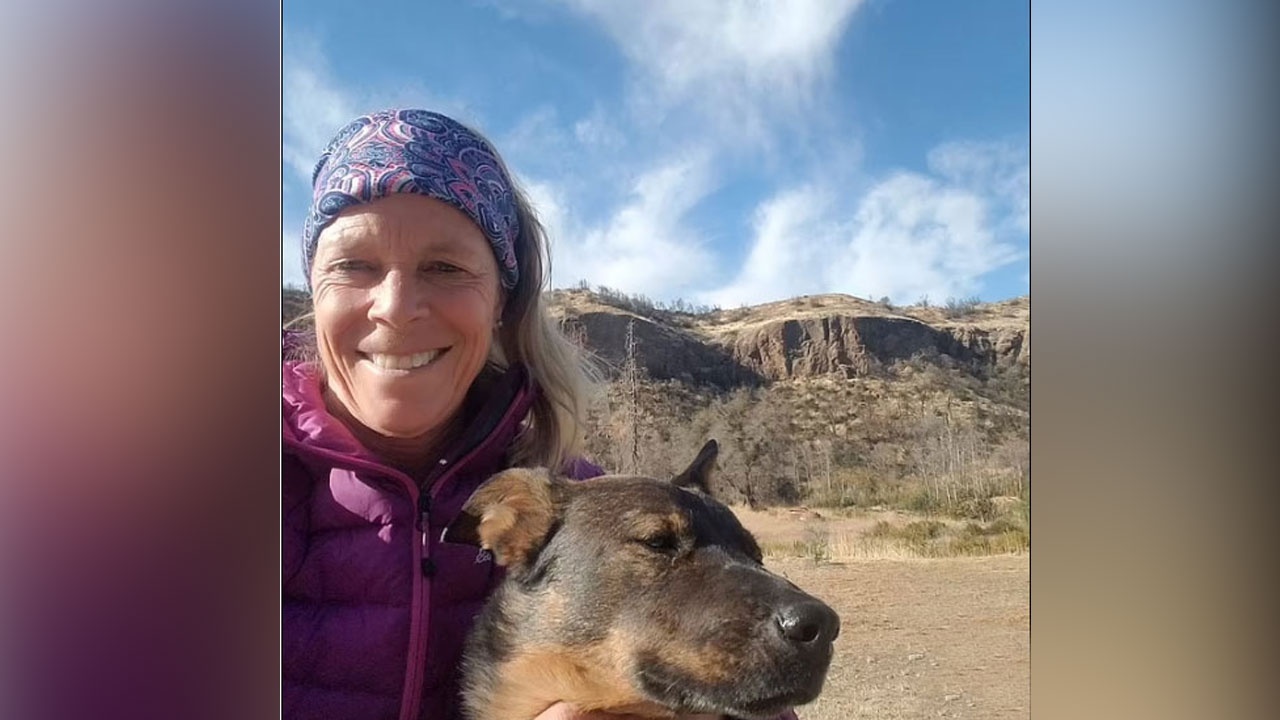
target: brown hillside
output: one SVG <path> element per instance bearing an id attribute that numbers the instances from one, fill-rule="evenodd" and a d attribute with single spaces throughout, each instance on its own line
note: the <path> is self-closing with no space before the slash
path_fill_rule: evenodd
<path id="1" fill-rule="evenodd" d="M 943 307 L 896 307 L 843 295 L 810 296 L 732 310 L 657 307 L 647 299 L 606 289 L 549 292 L 549 310 L 571 336 L 600 360 L 608 381 L 594 401 L 586 433 L 586 453 L 608 469 L 659 475 L 678 471 L 709 437 L 721 441 L 720 470 L 712 490 L 729 502 L 888 506 L 982 518 L 990 515 L 993 498 L 1029 494 L 1030 303 L 1027 296 L 997 303 L 950 303 Z M 306 312 L 305 296 L 285 291 L 285 314 Z M 635 379 L 626 376 L 628 329 L 634 338 Z"/>
<path id="2" fill-rule="evenodd" d="M 837 374 L 846 377 L 865 375 L 872 369 L 915 358 L 946 357 L 950 363 L 970 366 L 977 374 L 1016 365 L 1029 369 L 1029 297 L 972 307 L 963 317 L 948 318 L 943 308 L 894 308 L 845 295 L 808 296 L 750 307 L 692 315 L 645 308 L 643 304 L 615 298 L 613 304 L 589 290 L 555 291 L 551 293 L 553 312 L 580 333 L 586 345 L 615 367 L 621 363 L 626 326 L 630 322 L 638 340 L 637 357 L 653 379 L 674 379 L 729 387 L 751 382 Z"/>

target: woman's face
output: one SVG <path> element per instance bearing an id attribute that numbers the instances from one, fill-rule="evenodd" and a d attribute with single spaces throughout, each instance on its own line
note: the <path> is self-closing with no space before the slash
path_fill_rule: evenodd
<path id="1" fill-rule="evenodd" d="M 443 427 L 460 406 L 469 387 L 486 362 L 502 302 L 497 263 L 485 235 L 464 213 L 440 201 L 414 194 L 396 194 L 346 210 L 319 234 L 311 275 L 319 355 L 326 371 L 328 391 L 356 421 L 383 436 L 398 438 L 428 437 Z"/>

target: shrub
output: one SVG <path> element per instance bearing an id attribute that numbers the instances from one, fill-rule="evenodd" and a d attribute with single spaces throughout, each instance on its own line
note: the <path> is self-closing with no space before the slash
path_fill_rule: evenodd
<path id="1" fill-rule="evenodd" d="M 815 564 L 822 564 L 828 562 L 832 559 L 831 541 L 829 533 L 824 526 L 806 528 L 805 539 L 801 540 L 766 542 L 761 545 L 762 553 L 767 557 L 791 557 L 811 560 Z"/>
<path id="2" fill-rule="evenodd" d="M 943 313 L 945 317 L 954 319 L 970 315 L 976 311 L 981 302 L 976 296 L 962 299 L 948 298 L 943 309 Z"/>
<path id="3" fill-rule="evenodd" d="M 1029 535 L 1025 529 L 1010 525 L 1003 525 L 998 528 L 999 521 L 985 528 L 973 523 L 968 524 L 959 534 L 951 539 L 946 548 L 949 555 L 987 555 L 1025 552 L 1030 548 Z"/>
<path id="4" fill-rule="evenodd" d="M 904 496 L 900 502 L 901 507 L 914 512 L 929 513 L 939 510 L 940 504 L 937 497 L 928 491 L 928 489 L 922 486 L 918 486 Z"/>
<path id="5" fill-rule="evenodd" d="M 988 521 L 995 516 L 995 507 L 990 497 L 968 497 L 957 502 L 952 510 L 952 514 L 958 518 Z"/>
<path id="6" fill-rule="evenodd" d="M 909 522 L 903 526 L 897 526 L 885 521 L 880 521 L 870 530 L 866 534 L 872 537 L 898 539 L 903 541 L 922 554 L 928 554 L 927 547 L 931 541 L 941 536 L 946 527 L 944 523 L 934 520 L 923 520 Z"/>
<path id="7" fill-rule="evenodd" d="M 817 564 L 825 563 L 831 559 L 831 552 L 829 535 L 825 527 L 808 527 L 806 531 L 805 549 L 804 556 Z"/>

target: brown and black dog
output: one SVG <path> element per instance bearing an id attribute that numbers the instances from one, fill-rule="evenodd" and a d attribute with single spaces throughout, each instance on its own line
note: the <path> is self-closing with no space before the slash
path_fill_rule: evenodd
<path id="1" fill-rule="evenodd" d="M 506 578 L 486 605 L 469 638 L 463 665 L 464 701 L 470 720 L 529 720 L 559 699 L 585 710 L 603 710 L 665 719 L 679 714 L 712 713 L 750 720 L 761 720 L 818 697 L 824 682 L 841 621 L 831 608 L 763 567 L 759 544 L 727 508 L 708 494 L 707 478 L 715 462 L 718 446 L 711 440 L 686 471 L 669 481 L 641 477 L 609 476 L 578 482 L 555 478 L 543 470 L 513 469 L 496 475 L 477 490 L 445 537 L 486 547 L 507 570 Z"/>

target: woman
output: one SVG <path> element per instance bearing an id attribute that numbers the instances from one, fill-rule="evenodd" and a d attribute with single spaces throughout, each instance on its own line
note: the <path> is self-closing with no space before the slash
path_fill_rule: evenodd
<path id="1" fill-rule="evenodd" d="M 535 215 L 489 142 L 446 116 L 422 110 L 390 110 L 358 118 L 339 132 L 321 156 L 313 175 L 313 202 L 303 230 L 303 257 L 314 309 L 314 334 L 287 333 L 283 373 L 282 576 L 283 713 L 285 718 L 453 718 L 458 712 L 457 672 L 463 639 L 486 596 L 500 577 L 487 553 L 441 541 L 441 533 L 481 481 L 513 464 L 555 467 L 578 479 L 601 474 L 600 469 L 575 457 L 588 374 L 576 349 L 549 323 L 541 300 L 546 242 Z M 579 720 L 590 717 L 559 703 L 542 714 L 543 720 Z"/>

